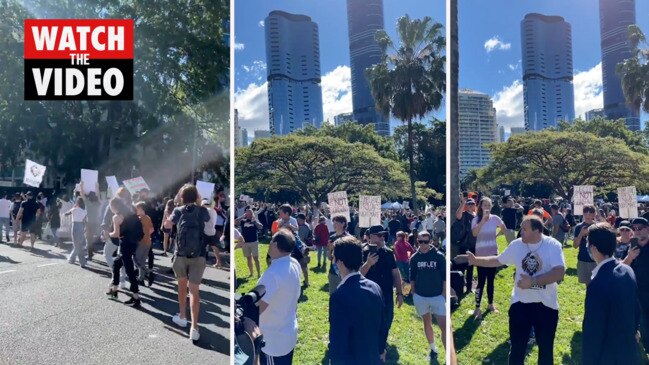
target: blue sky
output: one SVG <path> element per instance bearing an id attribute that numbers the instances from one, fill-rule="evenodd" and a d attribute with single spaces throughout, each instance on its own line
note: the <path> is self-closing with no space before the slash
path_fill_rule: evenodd
<path id="1" fill-rule="evenodd" d="M 600 38 L 598 0 L 499 0 L 481 1 L 459 1 L 460 76 L 459 81 L 460 88 L 470 88 L 493 96 L 498 115 L 498 122 L 508 129 L 512 126 L 523 126 L 523 108 L 520 33 L 520 22 L 527 13 L 535 12 L 547 15 L 558 15 L 564 17 L 572 26 L 575 97 L 575 107 L 577 116 L 590 109 L 602 107 Z M 636 0 L 636 21 L 645 33 L 649 33 L 649 0 Z M 640 120 L 645 121 L 649 118 L 645 114 Z"/>
<path id="2" fill-rule="evenodd" d="M 265 83 L 265 49 L 263 20 L 271 10 L 281 10 L 293 13 L 308 15 L 319 25 L 324 116 L 333 122 L 332 115 L 352 111 L 349 50 L 346 9 L 346 0 L 272 0 L 234 0 L 235 72 L 235 107 L 239 112 L 241 128 L 247 128 L 251 137 L 256 129 L 268 130 L 267 94 Z M 446 17 L 445 0 L 384 0 L 384 17 L 386 30 L 394 40 L 396 36 L 395 30 L 396 20 L 403 15 L 408 14 L 413 18 L 420 18 L 427 15 L 444 25 Z M 445 120 L 445 108 L 430 115 Z M 399 121 L 394 121 L 392 125 L 398 125 Z"/>

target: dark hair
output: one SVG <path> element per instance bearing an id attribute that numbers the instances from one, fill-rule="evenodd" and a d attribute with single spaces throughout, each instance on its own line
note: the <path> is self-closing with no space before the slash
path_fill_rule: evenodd
<path id="1" fill-rule="evenodd" d="M 346 268 L 352 271 L 358 271 L 362 264 L 362 260 L 363 256 L 362 251 L 362 247 L 360 241 L 353 236 L 345 236 L 336 240 L 334 243 L 333 255 L 337 260 L 342 261 Z"/>
<path id="2" fill-rule="evenodd" d="M 490 198 L 486 197 L 483 197 L 480 201 L 478 206 L 477 213 L 478 222 L 480 222 L 481 221 L 484 214 L 482 207 L 482 203 L 487 200 L 488 200 L 491 202 L 492 202 Z"/>
<path id="3" fill-rule="evenodd" d="M 304 213 L 301 213 L 297 215 L 297 219 L 306 220 L 306 217 Z"/>
<path id="4" fill-rule="evenodd" d="M 285 253 L 292 253 L 296 244 L 295 237 L 291 231 L 287 229 L 283 228 L 276 232 L 272 237 L 271 241 L 276 243 L 279 250 Z"/>
<path id="5" fill-rule="evenodd" d="M 285 204 L 279 207 L 279 209 L 280 212 L 283 212 L 290 215 L 292 212 L 292 208 L 289 204 Z"/>
<path id="6" fill-rule="evenodd" d="M 198 199 L 198 192 L 195 186 L 191 184 L 186 184 L 180 189 L 179 194 L 178 194 L 183 204 L 187 204 L 196 203 Z"/>
<path id="7" fill-rule="evenodd" d="M 347 221 L 346 217 L 341 215 L 336 215 L 338 216 L 334 216 L 332 219 L 333 222 L 337 222 L 343 224 L 343 225 L 346 229 L 347 225 Z"/>
<path id="8" fill-rule="evenodd" d="M 542 205 L 542 201 L 538 199 L 536 200 L 534 200 L 533 205 L 537 205 L 541 206 Z"/>
<path id="9" fill-rule="evenodd" d="M 523 219 L 522 223 L 521 224 L 527 221 L 529 221 L 531 229 L 540 233 L 544 233 L 544 226 L 542 221 L 541 218 L 535 215 L 526 215 Z"/>
<path id="10" fill-rule="evenodd" d="M 165 205 L 165 211 L 169 213 L 171 213 L 175 207 L 175 204 L 173 199 L 168 199 Z"/>
<path id="11" fill-rule="evenodd" d="M 557 204 L 553 204 L 549 207 L 553 210 L 559 210 L 559 206 Z"/>
<path id="12" fill-rule="evenodd" d="M 122 199 L 118 198 L 114 198 L 110 200 L 109 206 L 115 208 L 118 212 L 118 214 L 125 216 L 129 214 L 130 212 L 128 206 Z"/>
<path id="13" fill-rule="evenodd" d="M 97 202 L 98 200 L 97 194 L 93 191 L 92 191 L 86 195 L 89 201 L 93 202 Z"/>
<path id="14" fill-rule="evenodd" d="M 600 222 L 589 227 L 588 230 L 588 241 L 587 239 L 588 246 L 595 246 L 600 253 L 609 257 L 613 256 L 616 248 L 616 242 L 617 240 L 615 231 L 610 224 L 604 222 Z"/>
<path id="15" fill-rule="evenodd" d="M 85 203 L 83 198 L 80 197 L 76 199 L 76 205 L 80 208 L 85 210 Z"/>
<path id="16" fill-rule="evenodd" d="M 586 213 L 585 212 L 595 213 L 597 212 L 594 206 L 590 204 L 583 205 L 582 212 Z"/>

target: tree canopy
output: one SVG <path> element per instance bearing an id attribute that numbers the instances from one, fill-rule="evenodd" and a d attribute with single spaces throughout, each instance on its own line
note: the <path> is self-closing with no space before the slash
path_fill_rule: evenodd
<path id="1" fill-rule="evenodd" d="M 132 173 L 159 175 L 160 184 L 189 176 L 195 158 L 198 167 L 214 169 L 221 183 L 228 182 L 229 98 L 228 94 L 229 54 L 225 27 L 229 14 L 229 1 L 222 0 L 214 1 L 203 0 L 171 3 L 161 1 L 91 0 L 80 2 L 61 0 L 39 0 L 23 1 L 10 0 L 0 2 L 0 12 L 3 16 L 0 34 L 0 134 L 11 137 L 0 140 L 0 169 L 5 173 L 22 164 L 26 157 L 48 165 L 48 174 L 62 175 L 64 184 L 77 180 L 81 168 L 100 168 L 100 174 L 108 173 L 128 177 Z M 24 18 L 134 18 L 134 101 L 23 101 L 23 22 Z M 191 158 L 195 149 L 197 157 Z M 166 156 L 166 162 L 160 156 Z"/>
<path id="2" fill-rule="evenodd" d="M 326 136 L 307 136 L 294 134 L 286 136 L 255 140 L 249 147 L 237 148 L 235 152 L 236 165 L 235 170 L 238 192 L 254 192 L 260 190 L 276 192 L 281 190 L 297 192 L 306 203 L 327 201 L 327 193 L 346 190 L 350 195 L 362 194 L 379 195 L 389 200 L 407 195 L 408 176 L 400 163 L 380 156 L 372 147 L 361 143 L 350 143 L 338 138 Z"/>
<path id="3" fill-rule="evenodd" d="M 641 45 L 647 46 L 645 35 L 643 33 L 637 25 L 631 25 L 628 30 L 628 34 L 633 50 L 633 56 L 617 65 L 616 72 L 620 75 L 622 88 L 627 102 L 634 110 L 639 110 L 641 107 L 645 112 L 649 112 L 649 48 L 640 48 Z"/>
<path id="4" fill-rule="evenodd" d="M 594 185 L 597 193 L 605 193 L 623 186 L 635 185 L 640 190 L 647 189 L 649 174 L 649 157 L 645 154 L 633 151 L 623 140 L 610 137 L 601 137 L 594 134 L 580 131 L 558 131 L 547 130 L 543 131 L 513 136 L 505 143 L 496 143 L 488 145 L 492 156 L 492 163 L 478 173 L 478 183 L 494 186 L 498 184 L 512 184 L 522 181 L 529 183 L 537 182 L 549 185 L 557 195 L 569 201 L 572 197 L 572 188 L 576 185 Z"/>

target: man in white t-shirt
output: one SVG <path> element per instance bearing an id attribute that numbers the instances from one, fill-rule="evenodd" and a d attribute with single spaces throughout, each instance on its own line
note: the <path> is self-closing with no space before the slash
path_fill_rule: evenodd
<path id="1" fill-rule="evenodd" d="M 566 266 L 561 244 L 554 238 L 543 235 L 543 223 L 539 217 L 532 215 L 524 217 L 521 227 L 521 238 L 513 241 L 499 256 L 476 257 L 472 253 L 467 252 L 469 264 L 482 267 L 497 267 L 503 265 L 514 265 L 516 269 L 515 284 L 512 294 L 511 305 L 509 311 L 509 326 L 511 345 L 509 360 L 509 365 L 523 365 L 526 353 L 527 345 L 531 328 L 534 328 L 536 339 L 539 348 L 538 365 L 553 365 L 553 345 L 558 322 L 559 311 L 557 291 L 557 283 L 563 279 Z"/>
<path id="2" fill-rule="evenodd" d="M 263 285 L 266 291 L 259 303 L 260 314 L 259 321 L 259 327 L 266 343 L 261 352 L 260 361 L 261 365 L 277 365 L 292 364 L 293 352 L 297 342 L 298 329 L 297 314 L 297 305 L 300 295 L 301 267 L 297 260 L 291 257 L 295 244 L 295 237 L 288 229 L 280 229 L 273 237 L 269 245 L 269 254 L 272 260 L 271 264 L 258 281 L 257 285 Z"/>
<path id="3" fill-rule="evenodd" d="M 9 238 L 10 224 L 10 214 L 12 205 L 11 201 L 7 199 L 8 197 L 4 192 L 0 197 L 0 242 L 2 242 L 2 232 L 4 227 L 5 232 L 6 242 L 8 243 L 10 242 Z"/>

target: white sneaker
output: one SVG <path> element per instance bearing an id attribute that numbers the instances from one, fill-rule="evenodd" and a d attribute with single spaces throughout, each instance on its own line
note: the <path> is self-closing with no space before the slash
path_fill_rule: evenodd
<path id="1" fill-rule="evenodd" d="M 180 318 L 179 314 L 177 314 L 173 316 L 172 320 L 174 323 L 180 327 L 186 327 L 187 325 L 187 320 L 185 319 Z"/>
<path id="2" fill-rule="evenodd" d="M 189 335 L 190 340 L 194 341 L 198 341 L 200 337 L 200 333 L 199 333 L 198 329 L 194 328 L 191 328 L 190 333 L 190 337 Z"/>

